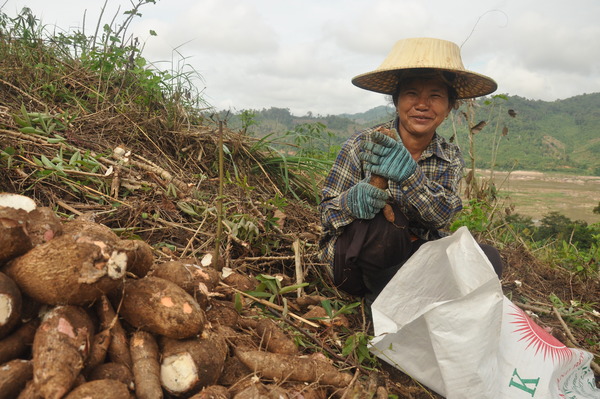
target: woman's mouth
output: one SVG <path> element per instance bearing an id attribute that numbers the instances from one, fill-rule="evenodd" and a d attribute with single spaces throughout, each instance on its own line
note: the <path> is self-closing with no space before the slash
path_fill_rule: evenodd
<path id="1" fill-rule="evenodd" d="M 431 120 L 432 118 L 424 116 L 420 116 L 416 115 L 418 116 L 414 116 L 410 117 L 418 121 L 422 121 L 422 122 Z"/>

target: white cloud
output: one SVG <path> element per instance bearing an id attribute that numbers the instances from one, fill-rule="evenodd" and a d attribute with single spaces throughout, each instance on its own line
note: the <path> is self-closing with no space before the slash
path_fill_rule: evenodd
<path id="1" fill-rule="evenodd" d="M 278 33 L 268 25 L 260 13 L 248 2 L 236 0 L 205 0 L 203 1 L 184 1 L 182 6 L 176 7 L 168 11 L 172 14 L 168 23 L 162 22 L 161 15 L 155 15 L 152 19 L 143 20 L 136 26 L 136 30 L 146 31 L 150 29 L 156 29 L 162 41 L 162 47 L 176 48 L 181 46 L 190 52 L 207 52 L 211 54 L 242 54 L 257 55 L 276 50 L 278 46 Z M 154 43 L 148 43 L 150 51 L 159 51 L 153 48 Z"/>
<path id="2" fill-rule="evenodd" d="M 323 35 L 333 40 L 341 47 L 350 51 L 381 56 L 386 54 L 397 39 L 408 36 L 412 36 L 411 32 L 417 31 L 419 27 L 426 26 L 430 19 L 430 14 L 426 9 L 426 5 L 419 2 L 400 2 L 392 0 L 380 0 L 371 2 L 358 2 L 347 8 L 346 12 L 338 14 L 336 18 L 323 28 Z"/>
<path id="3" fill-rule="evenodd" d="M 142 16 L 132 23 L 132 31 L 145 43 L 144 56 L 167 69 L 181 70 L 183 64 L 199 72 L 205 80 L 199 83 L 213 106 L 239 109 L 271 107 L 289 108 L 294 113 L 330 114 L 365 111 L 375 106 L 386 104 L 385 97 L 356 88 L 349 82 L 353 76 L 378 67 L 397 39 L 420 36 L 439 37 L 462 45 L 462 56 L 466 67 L 494 78 L 499 84 L 498 92 L 534 99 L 552 100 L 600 90 L 600 26 L 597 21 L 600 5 L 597 0 L 580 0 L 573 2 L 554 0 L 530 0 L 521 2 L 505 0 L 458 0 L 452 1 L 436 0 L 157 0 L 156 4 L 143 5 Z M 13 16 L 25 3 L 46 23 L 55 23 L 64 29 L 82 24 L 83 12 L 87 8 L 86 32 L 93 30 L 104 0 L 8 0 L 2 10 Z M 128 0 L 109 0 L 103 22 L 109 22 L 121 4 L 120 13 L 132 7 Z M 159 36 L 150 37 L 148 30 L 155 30 Z"/>

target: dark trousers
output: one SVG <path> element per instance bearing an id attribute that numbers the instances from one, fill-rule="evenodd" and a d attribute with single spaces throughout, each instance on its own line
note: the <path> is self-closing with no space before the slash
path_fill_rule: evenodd
<path id="1" fill-rule="evenodd" d="M 421 239 L 413 239 L 407 227 L 409 220 L 394 206 L 395 222 L 391 223 L 385 219 L 381 211 L 372 220 L 357 219 L 345 228 L 343 233 L 337 238 L 334 262 L 334 284 L 340 289 L 351 295 L 364 296 L 371 301 L 375 298 L 400 268 L 417 250 L 426 241 Z M 503 264 L 499 253 L 496 248 L 486 244 L 479 244 L 493 266 L 500 279 L 502 275 Z"/>

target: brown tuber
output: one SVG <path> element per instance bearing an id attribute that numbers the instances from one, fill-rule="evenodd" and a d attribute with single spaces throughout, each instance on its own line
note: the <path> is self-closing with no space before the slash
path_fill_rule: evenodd
<path id="1" fill-rule="evenodd" d="M 237 328 L 239 324 L 240 318 L 238 311 L 233 307 L 235 306 L 232 302 L 220 301 L 213 299 L 210 307 L 205 313 L 208 320 L 212 325 L 219 326 L 227 326 L 233 328 Z"/>
<path id="2" fill-rule="evenodd" d="M 104 363 L 106 359 L 106 357 L 111 340 L 110 330 L 106 329 L 96 334 L 93 338 L 91 343 L 89 357 L 83 372 L 84 375 L 88 375 L 97 367 Z"/>
<path id="3" fill-rule="evenodd" d="M 44 399 L 39 395 L 37 394 L 33 380 L 28 380 L 25 386 L 20 392 L 17 398 L 18 399 Z"/>
<path id="4" fill-rule="evenodd" d="M 120 315 L 132 326 L 150 332 L 172 338 L 179 339 L 189 338 L 202 332 L 205 322 L 205 315 L 195 299 L 174 283 L 157 277 L 148 276 L 138 280 L 127 280 L 124 286 L 124 293 L 120 311 Z"/>
<path id="5" fill-rule="evenodd" d="M 60 219 L 52 209 L 47 207 L 39 207 L 29 212 L 28 228 L 28 234 L 32 242 L 32 246 L 37 246 L 49 241 L 62 234 L 62 223 Z"/>
<path id="6" fill-rule="evenodd" d="M 89 381 L 108 379 L 116 380 L 121 382 L 125 384 L 130 390 L 134 391 L 134 380 L 133 375 L 131 371 L 128 367 L 120 363 L 108 362 L 100 365 L 95 368 L 90 374 L 88 378 Z"/>
<path id="7" fill-rule="evenodd" d="M 230 399 L 231 396 L 227 388 L 217 385 L 212 385 L 205 388 L 200 392 L 189 398 L 192 399 Z"/>
<path id="8" fill-rule="evenodd" d="M 144 331 L 137 331 L 132 334 L 130 341 L 130 351 L 133 364 L 133 371 L 135 386 L 135 391 L 137 399 L 161 399 L 163 395 L 160 380 L 160 369 L 158 345 L 152 334 Z"/>
<path id="9" fill-rule="evenodd" d="M 4 270 L 6 274 L 14 280 L 23 292 L 39 302 L 51 305 L 81 305 L 94 301 L 104 294 L 120 286 L 125 275 L 127 263 L 127 254 L 119 249 L 114 241 L 102 240 L 95 237 L 82 234 L 65 234 L 32 249 L 25 254 L 11 261 Z"/>
<path id="10" fill-rule="evenodd" d="M 293 381 L 315 383 L 317 382 L 326 385 L 331 385 L 337 387 L 343 387 L 349 385 L 352 380 L 352 375 L 338 371 L 334 366 L 324 361 L 310 358 L 256 351 L 246 351 L 236 350 L 236 356 L 249 368 L 265 378 L 269 378 L 276 379 L 280 381 Z"/>
<path id="11" fill-rule="evenodd" d="M 37 207 L 36 202 L 25 196 L 16 194 L 4 193 L 0 193 L 0 263 L 13 257 L 18 256 L 24 253 L 32 247 L 39 245 L 52 239 L 62 233 L 62 225 L 60 219 L 51 208 L 45 207 Z"/>
<path id="12" fill-rule="evenodd" d="M 122 326 L 116 313 L 113 307 L 106 296 L 102 296 L 96 304 L 96 310 L 101 323 L 101 328 L 110 332 L 110 340 L 108 344 L 108 354 L 111 361 L 114 362 L 123 364 L 130 368 L 132 367 L 132 362 L 129 350 L 129 344 L 126 331 Z"/>
<path id="13" fill-rule="evenodd" d="M 140 240 L 127 239 L 123 240 L 120 240 L 118 244 L 119 250 L 127 254 L 127 271 L 140 278 L 146 276 L 151 269 L 154 263 L 153 250 L 151 246 L 145 242 Z"/>
<path id="14" fill-rule="evenodd" d="M 292 339 L 277 325 L 270 319 L 264 318 L 259 320 L 257 324 L 256 330 L 261 340 L 261 344 L 264 345 L 269 352 L 292 355 L 298 353 L 298 349 Z"/>
<path id="15" fill-rule="evenodd" d="M 86 219 L 79 218 L 74 220 L 69 221 L 63 224 L 63 235 L 71 236 L 75 240 L 82 236 L 88 237 L 94 240 L 107 242 L 108 243 L 113 243 L 120 239 L 108 226 L 90 221 Z"/>
<path id="16" fill-rule="evenodd" d="M 18 396 L 19 392 L 23 390 L 26 384 L 33 377 L 33 368 L 30 360 L 15 359 L 0 366 L 0 399 L 12 399 Z"/>
<path id="17" fill-rule="evenodd" d="M 34 382 L 37 392 L 46 399 L 59 399 L 71 390 L 88 357 L 89 345 L 94 333 L 94 326 L 89 316 L 82 308 L 74 306 L 59 306 L 54 308 L 45 315 L 41 324 L 35 334 L 33 345 L 33 366 Z"/>
<path id="18" fill-rule="evenodd" d="M 27 229 L 28 213 L 24 210 L 0 206 L 0 264 L 25 253 L 32 248 L 32 242 L 30 238 L 27 234 Z"/>
<path id="19" fill-rule="evenodd" d="M 34 336 L 39 325 L 39 319 L 32 319 L 19 327 L 11 334 L 0 341 L 0 364 L 2 364 L 9 361 L 23 356 L 28 353 L 33 342 Z"/>
<path id="20" fill-rule="evenodd" d="M 84 383 L 71 391 L 64 399 L 129 399 L 133 398 L 125 384 L 119 381 L 110 379 L 106 379 L 102 380 L 97 380 Z"/>
<path id="21" fill-rule="evenodd" d="M 219 272 L 212 268 L 203 266 L 190 260 L 179 260 L 177 261 L 170 261 L 159 264 L 151 271 L 150 275 L 168 280 L 178 285 L 195 298 L 202 308 L 206 310 L 208 303 L 208 295 L 215 287 L 218 283 L 220 278 Z"/>
<path id="22" fill-rule="evenodd" d="M 240 291 L 251 291 L 255 289 L 258 284 L 258 280 L 252 278 L 247 275 L 231 270 L 224 271 L 223 270 L 222 279 L 223 283 Z"/>
<path id="23" fill-rule="evenodd" d="M 205 387 L 216 384 L 223 370 L 228 350 L 225 340 L 218 333 L 208 332 L 204 338 L 193 338 L 185 340 L 177 340 L 161 337 L 160 344 L 162 356 L 160 375 L 162 386 L 169 392 L 175 395 L 192 394 Z"/>

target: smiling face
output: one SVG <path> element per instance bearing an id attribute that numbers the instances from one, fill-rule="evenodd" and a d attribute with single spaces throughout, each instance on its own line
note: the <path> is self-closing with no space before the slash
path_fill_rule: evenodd
<path id="1" fill-rule="evenodd" d="M 414 78 L 402 82 L 399 87 L 396 103 L 396 108 L 399 119 L 399 130 L 400 136 L 404 139 L 410 137 L 418 140 L 431 139 L 437 128 L 444 120 L 450 112 L 452 105 L 449 98 L 448 87 L 443 81 L 435 78 Z"/>

